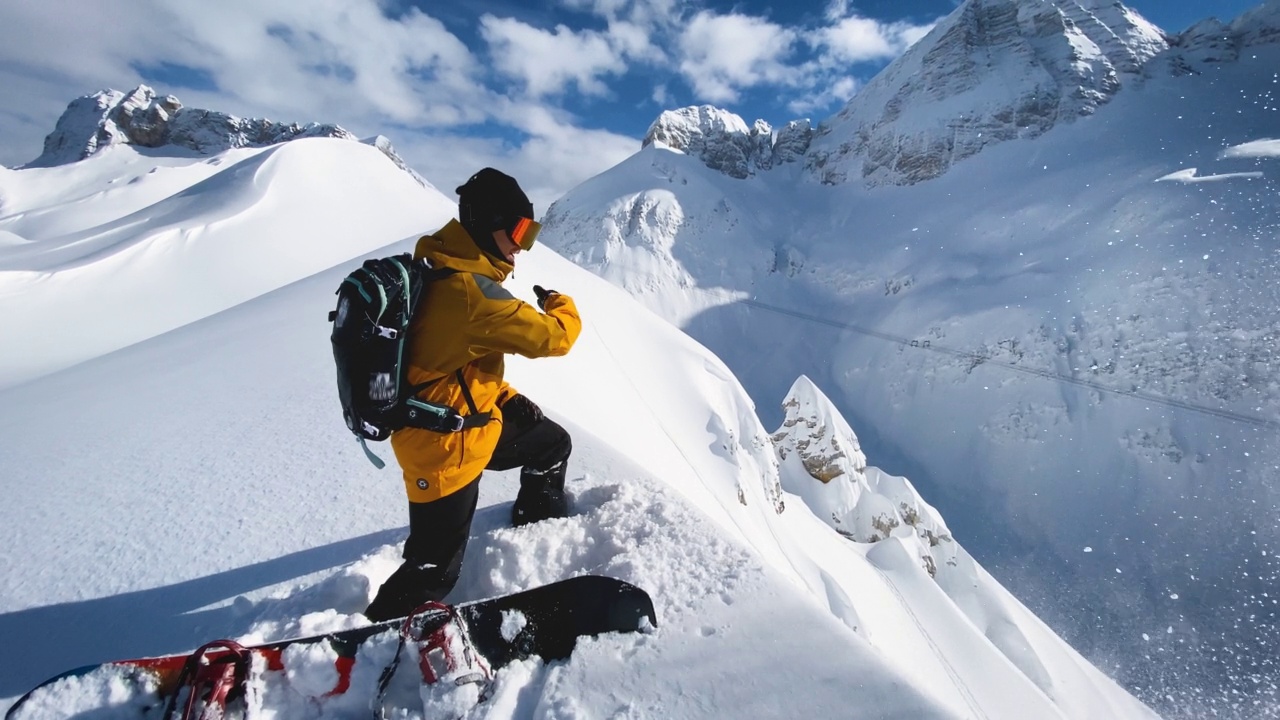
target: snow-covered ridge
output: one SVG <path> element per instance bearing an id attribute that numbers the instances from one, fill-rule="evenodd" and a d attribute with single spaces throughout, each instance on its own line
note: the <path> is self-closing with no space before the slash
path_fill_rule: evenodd
<path id="1" fill-rule="evenodd" d="M 83 160 L 109 147 L 122 144 L 151 148 L 167 147 L 209 155 L 239 148 L 260 148 L 300 138 L 322 137 L 357 140 L 356 136 L 336 124 L 284 123 L 261 118 L 246 119 L 215 111 L 185 107 L 174 95 L 159 97 L 151 87 L 140 85 L 128 93 L 108 89 L 72 100 L 52 131 L 46 138 L 42 154 L 24 168 L 52 167 Z M 422 185 L 428 184 L 398 156 L 385 137 L 379 136 L 366 141 L 380 150 Z"/>
<path id="2" fill-rule="evenodd" d="M 834 117 L 820 126 L 805 163 L 815 178 L 830 185 L 858 179 L 870 185 L 908 185 L 939 176 L 955 163 L 994 143 L 1041 135 L 1058 124 L 1091 114 L 1142 71 L 1144 64 L 1169 46 L 1163 32 L 1120 3 L 1100 0 L 968 0 L 883 72 Z"/>
<path id="3" fill-rule="evenodd" d="M 4 296 L 6 312 L 0 314 L 0 338 L 29 338 L 24 353 L 0 353 L 0 387 L 34 378 L 181 326 L 407 236 L 441 226 L 457 205 L 388 161 L 387 149 L 334 138 L 309 138 L 258 149 L 237 148 L 202 157 L 147 153 L 130 143 L 115 143 L 76 163 L 0 172 L 0 296 Z M 245 264 L 240 253 L 254 247 L 255 263 Z M 345 169 L 337 175 L 328 170 L 336 165 Z M 44 332 L 52 324 L 62 332 Z"/>

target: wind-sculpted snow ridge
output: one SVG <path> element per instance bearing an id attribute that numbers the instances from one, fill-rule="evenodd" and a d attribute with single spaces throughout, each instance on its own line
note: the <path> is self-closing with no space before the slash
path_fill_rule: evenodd
<path id="1" fill-rule="evenodd" d="M 1145 63 L 1168 46 L 1163 33 L 1124 5 L 1103 0 L 968 0 L 852 99 L 842 111 L 819 127 L 807 157 L 807 168 L 823 183 L 836 184 L 859 179 L 869 185 L 909 185 L 937 177 L 954 164 L 995 143 L 1041 135 L 1060 123 L 1091 114 L 1141 73 Z"/>
<path id="2" fill-rule="evenodd" d="M 24 353 L 0 353 L 0 387 L 37 377 L 183 325 L 399 239 L 441 225 L 457 205 L 387 161 L 389 144 L 375 140 L 376 146 L 332 138 L 308 138 L 262 148 L 234 148 L 206 157 L 151 154 L 131 143 L 107 144 L 79 162 L 0 172 L 0 291 L 6 310 L 0 317 L 0 337 L 27 338 Z M 73 303 L 50 302 L 59 296 Z"/>
<path id="3" fill-rule="evenodd" d="M 1099 672 L 1061 641 L 973 560 L 952 536 L 939 512 L 924 500 L 909 481 L 868 465 L 855 432 L 829 399 L 808 377 L 799 377 L 784 400 L 785 420 L 773 436 L 785 490 L 802 498 L 805 506 L 865 555 L 867 561 L 896 586 L 912 583 L 911 597 L 938 593 L 929 604 L 908 603 L 909 622 L 922 628 L 941 616 L 963 618 L 988 641 L 982 647 L 993 654 L 989 659 L 980 651 L 969 654 L 971 665 L 947 667 L 946 674 L 976 689 L 969 673 L 1000 673 L 992 668 L 977 670 L 995 658 L 1016 669 L 1017 682 L 1034 686 L 1044 696 L 1005 699 L 1024 717 L 1143 717 L 1156 717 L 1139 703 L 1121 702 L 1098 687 Z M 909 668 L 929 663 L 926 657 L 899 658 L 890 643 L 869 633 L 871 642 Z M 980 717 L 996 705 L 978 691 L 967 699 L 967 710 Z M 864 597 L 851 596 L 851 611 L 860 623 L 873 618 Z M 909 633 L 903 632 L 891 642 L 911 645 Z M 948 643 L 933 637 L 935 649 Z"/>

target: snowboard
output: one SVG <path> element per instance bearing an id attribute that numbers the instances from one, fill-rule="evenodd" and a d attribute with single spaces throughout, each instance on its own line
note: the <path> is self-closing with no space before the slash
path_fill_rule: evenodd
<path id="1" fill-rule="evenodd" d="M 644 590 L 623 581 L 603 576 L 579 576 L 514 594 L 452 606 L 424 621 L 415 631 L 425 637 L 455 617 L 463 623 L 471 646 L 494 671 L 517 660 L 539 657 L 547 661 L 568 659 L 579 638 L 614 632 L 634 632 L 658 625 L 652 600 Z M 335 632 L 244 647 L 220 640 L 201 648 L 199 662 L 213 664 L 241 658 L 270 674 L 287 675 L 291 658 L 317 650 L 332 660 L 333 687 L 310 689 L 319 698 L 333 698 L 349 691 L 354 674 L 386 673 L 387 647 L 395 646 L 394 656 L 398 659 L 401 647 L 393 645 L 407 625 L 403 618 Z M 73 697 L 86 695 L 74 686 L 97 674 L 109 678 L 105 682 L 112 685 L 109 704 L 138 710 L 121 714 L 153 718 L 185 688 L 183 672 L 194 652 L 159 657 L 119 660 L 73 669 L 47 680 L 23 696 L 6 712 L 5 720 L 52 716 L 50 704 L 57 705 L 58 692 L 69 691 Z M 379 654 L 379 659 L 368 658 L 365 662 L 377 668 L 360 668 L 363 654 Z M 104 709 L 75 707 L 61 716 Z M 370 649 L 381 643 L 378 653 Z"/>

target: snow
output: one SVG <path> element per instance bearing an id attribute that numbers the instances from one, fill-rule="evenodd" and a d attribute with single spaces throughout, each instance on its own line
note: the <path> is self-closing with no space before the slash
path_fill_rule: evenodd
<path id="1" fill-rule="evenodd" d="M 1264 173 L 1260 171 L 1233 173 L 1222 173 L 1204 176 L 1198 175 L 1198 168 L 1190 168 L 1174 172 L 1156 179 L 1156 182 L 1174 182 L 1187 183 L 1214 182 L 1235 179 L 1259 179 L 1265 177 Z"/>
<path id="2" fill-rule="evenodd" d="M 398 470 L 374 470 L 340 421 L 325 317 L 341 279 L 360 257 L 408 250 L 417 233 L 443 225 L 453 205 L 365 144 L 311 138 L 263 150 L 238 150 L 207 158 L 155 157 L 118 145 L 79 163 L 0 174 L 1 228 L 29 242 L 7 245 L 0 274 L 0 333 L 26 339 L 22 353 L 5 354 L 6 389 L 0 390 L 1 544 L 8 580 L 0 601 L 0 635 L 21 651 L 0 657 L 0 695 L 7 706 L 38 681 L 70 667 L 110 659 L 188 651 L 218 636 L 253 642 L 363 625 L 360 612 L 396 565 L 406 517 Z M 767 432 L 738 378 L 717 356 L 610 284 L 541 245 L 520 258 L 509 289 L 530 301 L 534 282 L 573 295 L 583 313 L 585 332 L 568 357 L 545 360 L 510 359 L 507 378 L 572 433 L 571 516 L 514 529 L 508 526 L 517 473 L 487 473 L 461 579 L 450 601 L 483 599 L 586 573 L 616 576 L 651 592 L 659 623 L 648 632 L 584 640 L 567 662 L 520 662 L 498 672 L 494 696 L 473 717 L 1151 717 L 1155 716 L 1060 639 L 974 562 L 908 480 L 867 465 L 854 431 L 812 381 L 796 380 L 797 426 L 836 438 L 845 470 L 837 501 L 796 461 L 802 436 Z M 332 685 L 332 659 L 323 648 L 297 649 L 288 676 L 268 672 L 256 681 L 251 700 L 280 717 L 344 716 L 366 712 L 377 673 L 395 648 L 374 642 L 345 695 L 316 702 L 301 696 Z M 97 674 L 57 687 L 27 717 L 62 717 L 72 709 L 123 702 L 116 680 Z M 877 541 L 843 537 L 824 514 L 852 500 L 851 517 L 899 523 Z M 399 674 L 388 700 L 410 708 L 450 702 Z"/>
<path id="3" fill-rule="evenodd" d="M 1280 140 L 1274 139 L 1261 139 L 1233 146 L 1226 149 L 1220 154 L 1220 158 L 1257 158 L 1280 157 Z"/>

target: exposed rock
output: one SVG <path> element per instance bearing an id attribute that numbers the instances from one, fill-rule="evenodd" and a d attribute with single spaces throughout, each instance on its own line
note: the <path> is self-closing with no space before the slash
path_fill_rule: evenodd
<path id="1" fill-rule="evenodd" d="M 128 93 L 106 90 L 74 100 L 60 118 L 54 131 L 45 139 L 43 154 L 25 167 L 48 167 L 82 160 L 111 145 L 128 144 L 150 148 L 171 147 L 209 154 L 240 147 L 262 147 L 303 137 L 329 137 L 356 140 L 355 136 L 338 126 L 313 123 L 305 125 L 280 123 L 264 119 L 243 119 L 215 111 L 186 108 L 173 96 L 158 97 L 150 87 L 142 85 Z"/>
<path id="2" fill-rule="evenodd" d="M 921 498 L 909 481 L 868 466 L 856 435 L 828 398 L 804 375 L 793 384 L 783 405 L 787 417 L 772 437 L 779 460 L 780 474 L 785 490 L 800 496 L 814 513 L 842 535 L 856 542 L 877 543 L 892 537 L 901 539 L 914 548 L 924 569 L 931 576 L 936 576 L 940 563 L 945 566 L 954 565 L 957 548 L 941 516 Z"/>
<path id="3" fill-rule="evenodd" d="M 809 147 L 814 132 L 809 119 L 791 121 L 777 131 L 772 148 L 772 165 L 776 166 L 802 160 Z"/>
<path id="4" fill-rule="evenodd" d="M 779 152 L 772 128 L 767 122 L 758 119 L 749 129 L 741 117 L 731 112 L 704 104 L 663 112 L 646 133 L 642 146 L 658 145 L 674 149 L 698 158 L 709 167 L 732 177 L 742 179 L 785 162 L 793 162 L 801 157 L 812 134 L 807 120 L 792 121 L 785 130 L 786 146 Z"/>

